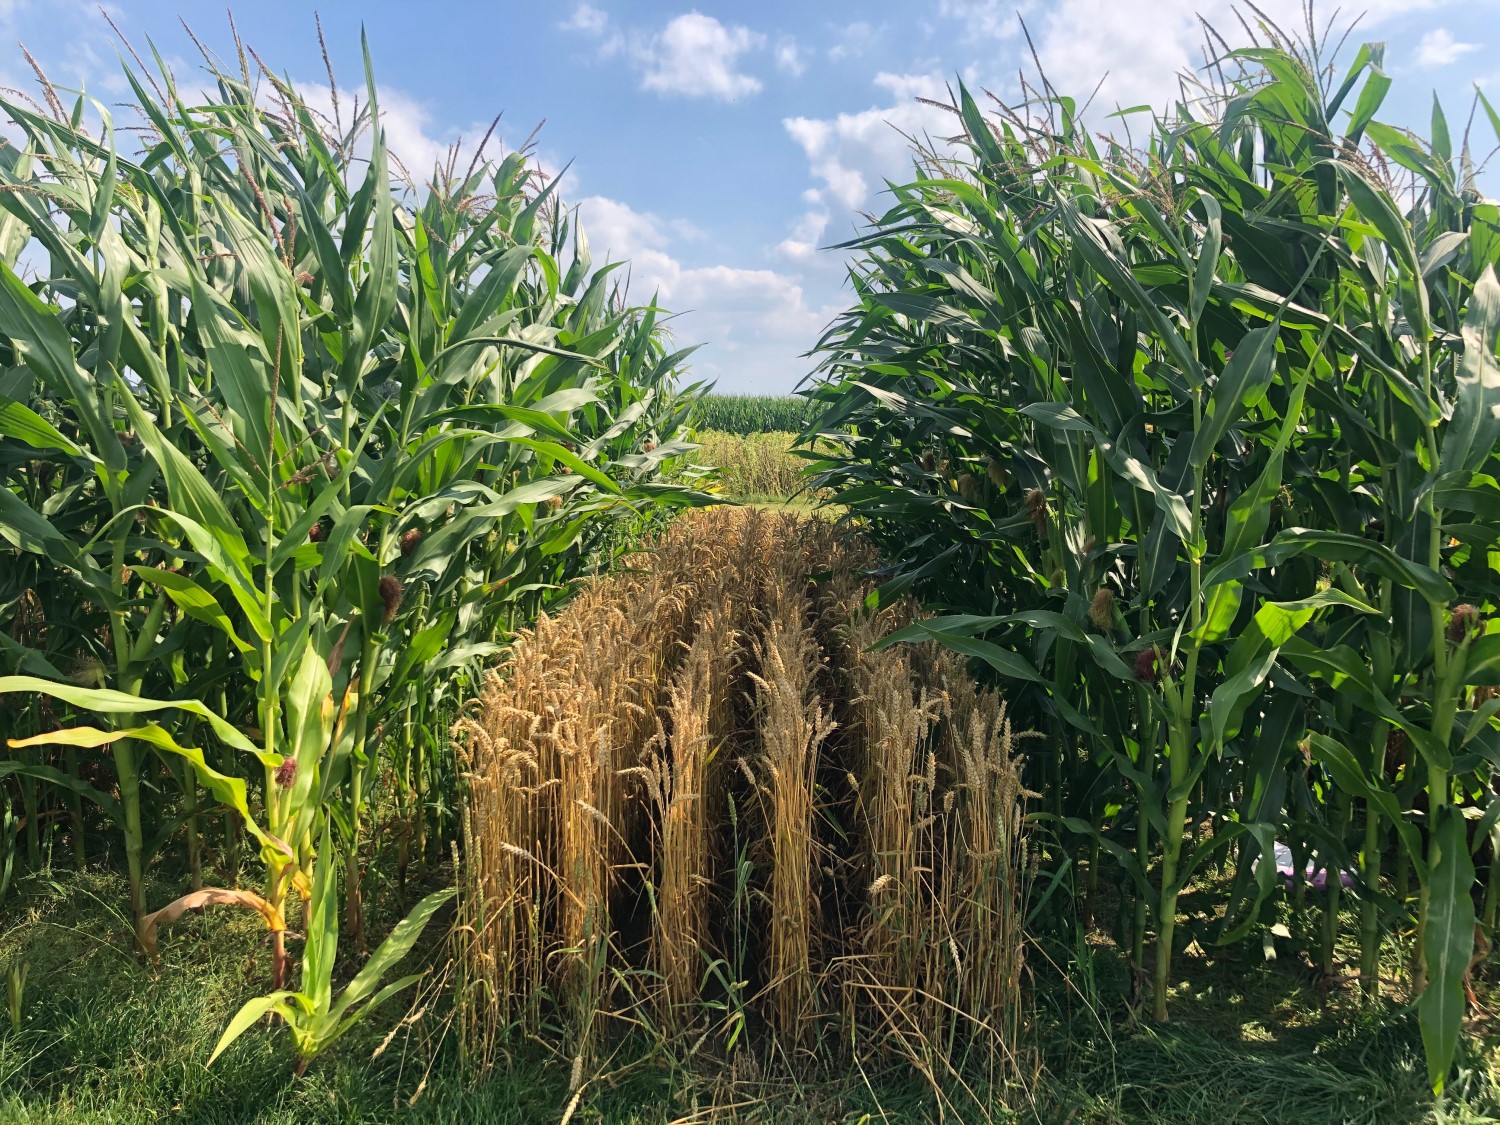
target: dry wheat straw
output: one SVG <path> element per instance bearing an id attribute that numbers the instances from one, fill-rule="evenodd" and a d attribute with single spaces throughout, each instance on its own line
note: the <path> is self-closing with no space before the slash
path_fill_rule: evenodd
<path id="1" fill-rule="evenodd" d="M 464 1021 L 467 1049 L 482 1064 L 494 1061 L 514 1028 L 537 1034 L 559 1015 L 574 1037 L 567 1047 L 580 1069 L 604 1016 L 649 1022 L 666 1043 L 697 1050 L 707 1013 L 746 1000 L 784 1055 L 831 1041 L 817 1029 L 842 1023 L 840 1039 L 858 1056 L 895 1052 L 937 1085 L 980 1063 L 988 1082 L 1012 1073 L 1020 1015 L 1023 879 L 1020 787 L 1014 734 L 998 697 L 975 686 L 958 658 L 928 646 L 870 650 L 876 641 L 914 618 L 908 603 L 867 610 L 869 547 L 828 523 L 783 513 L 723 509 L 686 515 L 635 566 L 585 584 L 564 610 L 523 632 L 455 731 L 467 784 L 464 814 Z M 733 949 L 758 952 L 747 982 L 712 983 Z M 754 864 L 745 901 L 738 871 L 746 857 Z M 845 825 L 837 849 L 829 832 L 833 823 Z"/>
<path id="2" fill-rule="evenodd" d="M 805 591 L 790 581 L 771 589 L 763 632 L 754 645 L 759 672 L 749 676 L 754 688 L 760 756 L 760 787 L 769 845 L 766 863 L 770 882 L 766 994 L 772 1026 L 783 1042 L 795 1044 L 805 1038 L 816 998 L 812 957 L 819 938 L 818 870 L 820 866 L 814 822 L 818 752 L 834 726 L 813 685 L 818 669 L 818 648 L 807 620 L 809 608 Z"/>

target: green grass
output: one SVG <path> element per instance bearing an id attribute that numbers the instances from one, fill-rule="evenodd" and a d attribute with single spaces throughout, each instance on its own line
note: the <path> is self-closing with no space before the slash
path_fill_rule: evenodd
<path id="1" fill-rule="evenodd" d="M 1471 1040 L 1470 1057 L 1441 1112 L 1433 1106 L 1416 1018 L 1408 1008 L 1389 1003 L 1362 1010 L 1353 986 L 1326 992 L 1290 957 L 1267 964 L 1256 948 L 1254 958 L 1184 956 L 1173 993 L 1173 1021 L 1160 1026 L 1137 1020 L 1118 998 L 1129 994 L 1129 969 L 1113 946 L 1102 943 L 1057 959 L 1071 982 L 1063 985 L 1058 968 L 1047 966 L 1036 1015 L 1046 1072 L 1036 1086 L 1039 1120 L 1088 1125 L 1133 1125 L 1155 1121 L 1186 1125 L 1295 1125 L 1305 1122 L 1375 1125 L 1493 1121 L 1499 1109 L 1491 1049 Z"/>
<path id="2" fill-rule="evenodd" d="M 379 1018 L 351 1032 L 349 1043 L 326 1065 L 315 1066 L 303 1081 L 291 1081 L 291 1051 L 283 1028 L 254 1028 L 209 1070 L 204 1062 L 230 1017 L 245 1000 L 265 990 L 269 959 L 257 917 L 222 906 L 183 918 L 162 933 L 160 962 L 152 966 L 132 954 L 123 879 L 112 873 L 89 871 L 28 880 L 8 907 L 0 935 L 0 968 L 22 962 L 29 966 L 20 1035 L 4 1022 L 0 1035 L 0 1121 L 126 1122 L 158 1120 L 172 1113 L 201 1122 L 283 1122 L 373 1120 L 389 1117 L 394 1099 L 414 1089 L 421 1076 L 401 1037 L 375 1062 L 366 1061 L 382 1035 Z M 150 888 L 152 902 L 162 902 L 182 888 L 157 883 Z M 381 1014 L 393 1023 L 402 1013 L 394 1007 Z"/>
<path id="3" fill-rule="evenodd" d="M 26 879 L 0 915 L 0 972 L 15 962 L 29 965 L 21 1032 L 15 1033 L 0 1014 L 0 1123 L 66 1122 L 133 1123 L 166 1120 L 267 1125 L 404 1121 L 512 1123 L 557 1122 L 569 1103 L 570 1061 L 535 1048 L 481 1082 L 464 1068 L 442 1000 L 418 996 L 415 1006 L 426 1010 L 372 1059 L 388 1028 L 410 1012 L 398 1001 L 294 1080 L 290 1045 L 283 1027 L 260 1026 L 251 1030 L 209 1069 L 206 1060 L 223 1028 L 242 1002 L 265 989 L 269 959 L 256 918 L 221 906 L 182 919 L 162 935 L 160 963 L 151 966 L 131 954 L 124 880 L 113 873 L 95 870 Z M 865 1103 L 872 1114 L 879 1108 L 866 1091 L 774 1080 L 754 1067 L 703 1075 L 654 1064 L 648 1055 L 628 1063 L 629 1049 L 618 1052 L 586 1083 L 572 1120 L 627 1125 L 664 1125 L 718 1099 L 761 1106 L 753 1119 L 784 1122 L 818 1120 L 833 1107 Z M 922 1094 L 917 1088 L 885 1088 L 881 1101 L 920 1121 Z M 373 928 L 382 933 L 417 891 L 381 897 L 390 909 Z M 446 959 L 446 944 L 435 928 L 422 958 L 440 966 Z M 182 888 L 157 881 L 150 888 L 153 903 Z M 352 960 L 339 975 L 344 980 L 357 969 Z"/>
<path id="4" fill-rule="evenodd" d="M 386 1029 L 405 1013 L 400 1001 L 294 1080 L 284 1028 L 257 1026 L 208 1070 L 203 1063 L 233 1010 L 264 986 L 268 960 L 255 919 L 223 907 L 183 919 L 164 934 L 160 964 L 148 966 L 129 952 L 123 879 L 91 870 L 25 880 L 0 917 L 0 970 L 20 960 L 30 964 L 22 1031 L 17 1035 L 0 1015 L 0 1123 L 61 1122 L 354 1123 L 391 1121 L 558 1122 L 569 1104 L 569 1061 L 526 1047 L 501 1071 L 480 1082 L 466 1074 L 440 1000 L 432 1003 L 373 1060 Z M 1347 989 L 1322 997 L 1293 962 L 1184 957 L 1172 1023 L 1157 1028 L 1137 1023 L 1119 998 L 1129 992 L 1128 971 L 1112 946 L 1095 938 L 1068 952 L 1038 950 L 1033 954 L 1035 1052 L 1009 1111 L 994 1111 L 993 1120 L 1058 1125 L 1295 1125 L 1343 1122 L 1374 1125 L 1493 1121 L 1500 1106 L 1484 1052 L 1475 1045 L 1441 1115 L 1427 1096 L 1419 1035 L 1412 1015 L 1392 1005 L 1364 1015 Z M 729 1066 L 701 1055 L 689 1068 L 669 1066 L 624 1044 L 589 1078 L 572 1121 L 659 1125 L 683 1119 L 768 1122 L 935 1122 L 941 1119 L 931 1091 L 903 1075 L 814 1074 L 802 1063 L 788 1079 L 744 1060 Z M 400 894 L 387 885 L 374 932 L 382 932 L 419 889 Z M 446 945 L 435 929 L 422 957 L 441 966 Z M 153 903 L 181 889 L 160 880 L 152 888 Z M 946 1121 L 983 1120 L 960 1104 Z M 737 1117 L 707 1112 L 734 1103 Z"/>

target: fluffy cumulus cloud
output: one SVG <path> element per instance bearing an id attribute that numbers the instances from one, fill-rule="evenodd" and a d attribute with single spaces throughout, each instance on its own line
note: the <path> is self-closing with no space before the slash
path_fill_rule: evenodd
<path id="1" fill-rule="evenodd" d="M 1166 105 L 1179 94 L 1178 74 L 1201 63 L 1204 35 L 1200 14 L 1234 46 L 1249 41 L 1234 13 L 1234 0 L 1056 0 L 1051 6 L 1012 0 L 938 0 L 936 16 L 967 39 L 1013 40 L 1019 28 L 1016 12 L 1026 19 L 1043 69 L 1054 88 L 1081 101 L 1094 95 L 1092 115 L 1097 121 L 1118 106 Z M 908 136 L 932 140 L 941 150 L 943 137 L 957 131 L 949 113 L 916 100 L 949 101 L 949 73 L 879 74 L 874 83 L 884 94 L 875 106 L 856 112 L 787 118 L 783 123 L 788 135 L 804 152 L 813 186 L 806 200 L 814 206 L 797 225 L 804 231 L 821 208 L 837 210 L 869 208 L 886 179 L 907 179 L 913 165 Z M 1017 99 L 1014 50 L 1002 47 L 1010 61 L 963 73 L 972 90 L 984 87 Z M 1445 0 L 1367 0 L 1361 28 L 1370 31 L 1393 16 L 1442 4 Z M 1424 38 L 1418 54 L 1424 65 L 1440 65 L 1473 48 L 1439 28 Z M 1303 0 L 1261 0 L 1259 10 L 1293 34 L 1304 28 Z M 808 241 L 796 231 L 776 249 L 783 257 L 796 258 Z M 850 28 L 839 34 L 833 53 L 844 51 L 851 40 Z"/>
<path id="2" fill-rule="evenodd" d="M 437 129 L 429 106 L 400 90 L 383 88 L 379 91 L 381 118 L 388 147 L 409 175 L 419 183 L 425 181 L 440 162 L 445 162 L 451 146 L 460 141 L 461 133 Z M 469 130 L 469 141 L 476 145 L 485 130 L 482 125 Z"/>
<path id="3" fill-rule="evenodd" d="M 765 48 L 767 36 L 744 26 L 725 24 L 696 10 L 674 17 L 657 31 L 616 26 L 605 11 L 585 2 L 577 4 L 569 17 L 559 25 L 563 30 L 579 33 L 594 40 L 600 58 L 624 56 L 639 74 L 641 88 L 665 95 L 733 100 L 757 94 L 762 88 L 761 80 L 743 70 L 742 58 Z M 775 63 L 785 71 L 799 75 L 804 67 L 796 41 L 784 37 L 775 50 Z"/>
<path id="4" fill-rule="evenodd" d="M 633 50 L 642 68 L 641 84 L 644 89 L 669 94 L 730 100 L 758 93 L 763 86 L 758 79 L 740 70 L 741 56 L 765 46 L 765 36 L 742 26 L 726 26 L 716 19 L 694 11 L 675 17 L 659 32 L 636 44 Z"/>
<path id="5" fill-rule="evenodd" d="M 878 30 L 866 21 L 855 21 L 837 29 L 834 43 L 827 52 L 830 59 L 836 61 L 858 57 L 866 51 L 878 35 Z"/>
<path id="6" fill-rule="evenodd" d="M 815 261 L 823 235 L 828 225 L 830 216 L 826 209 L 814 208 L 805 212 L 795 225 L 790 235 L 775 247 L 776 254 L 789 261 L 804 264 Z"/>
<path id="7" fill-rule="evenodd" d="M 798 359 L 838 310 L 832 293 L 828 305 L 812 301 L 799 278 L 777 270 L 720 264 L 688 265 L 681 260 L 677 244 L 685 239 L 681 226 L 613 199 L 594 195 L 579 201 L 579 211 L 596 261 L 629 259 L 631 293 L 640 301 L 657 292 L 662 305 L 680 314 L 673 327 L 683 343 L 710 342 L 693 360 L 696 377 L 718 380 L 722 390 L 783 390 L 804 375 L 807 361 Z"/>
<path id="8" fill-rule="evenodd" d="M 1422 38 L 1417 49 L 1417 61 L 1420 66 L 1430 68 L 1450 65 L 1463 55 L 1478 49 L 1478 44 L 1457 41 L 1449 30 L 1439 27 L 1428 31 Z"/>
<path id="9" fill-rule="evenodd" d="M 902 75 L 883 73 L 876 77 L 873 84 L 884 93 L 883 104 L 855 113 L 842 113 L 832 118 L 793 117 L 782 122 L 789 135 L 803 150 L 814 178 L 819 184 L 816 198 L 853 210 L 867 206 L 886 180 L 908 178 L 912 165 L 910 138 L 930 139 L 941 145 L 941 139 L 955 131 L 953 118 L 945 110 L 917 101 L 918 97 L 944 102 L 948 100 L 948 85 L 941 75 Z"/>
<path id="10" fill-rule="evenodd" d="M 1102 112 L 1139 104 L 1162 105 L 1179 95 L 1178 74 L 1201 64 L 1207 22 L 1233 46 L 1249 42 L 1238 17 L 1246 16 L 1253 26 L 1257 16 L 1232 0 L 1060 0 L 1044 5 L 1032 0 L 939 0 L 935 10 L 944 28 L 956 30 L 963 39 L 1011 40 L 1025 19 L 1046 75 L 1055 89 L 1080 100 L 1095 96 L 1094 106 Z M 1446 0 L 1369 0 L 1361 5 L 1361 28 L 1373 30 L 1382 21 L 1401 14 L 1440 6 Z M 1446 65 L 1475 45 L 1455 42 L 1448 30 L 1438 28 L 1424 36 L 1417 57 L 1422 66 Z M 1305 26 L 1302 0 L 1262 0 L 1256 8 L 1289 33 L 1300 33 Z M 1009 75 L 997 73 L 986 77 L 1004 86 Z"/>
<path id="11" fill-rule="evenodd" d="M 436 167 L 446 166 L 456 153 L 456 170 L 461 174 L 468 166 L 476 147 L 489 131 L 489 122 L 477 121 L 462 129 L 439 124 L 431 104 L 398 87 L 381 84 L 378 91 L 381 124 L 395 171 L 419 188 L 431 181 Z M 362 85 L 341 82 L 337 111 L 326 81 L 301 81 L 294 78 L 293 85 L 311 110 L 332 125 L 338 113 L 344 130 L 350 126 L 352 91 L 362 91 Z M 503 136 L 497 132 L 486 142 L 485 155 L 493 161 L 506 151 Z M 264 82 L 257 89 L 258 98 L 268 105 L 273 104 L 273 90 Z M 371 138 L 368 129 L 356 147 L 361 158 L 368 154 Z M 555 175 L 557 170 L 550 160 L 541 162 L 545 172 Z M 356 165 L 353 175 L 362 178 L 365 174 L 362 166 Z M 200 92 L 206 100 L 214 96 L 206 87 Z"/>

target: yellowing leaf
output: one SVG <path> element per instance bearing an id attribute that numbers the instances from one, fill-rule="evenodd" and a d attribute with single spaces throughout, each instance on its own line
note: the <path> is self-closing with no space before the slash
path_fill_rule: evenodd
<path id="1" fill-rule="evenodd" d="M 154 957 L 157 951 L 156 933 L 159 926 L 174 921 L 187 911 L 214 904 L 241 905 L 256 911 L 264 918 L 270 932 L 281 932 L 287 929 L 283 915 L 275 906 L 252 892 L 219 888 L 205 888 L 180 897 L 164 907 L 143 917 L 140 928 L 140 939 L 147 953 Z"/>

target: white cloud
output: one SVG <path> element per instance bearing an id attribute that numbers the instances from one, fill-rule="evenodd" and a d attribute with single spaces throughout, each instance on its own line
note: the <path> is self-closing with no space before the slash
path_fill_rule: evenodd
<path id="1" fill-rule="evenodd" d="M 1453 34 L 1445 28 L 1435 28 L 1424 35 L 1418 46 L 1417 62 L 1420 66 L 1429 68 L 1447 66 L 1465 54 L 1480 49 L 1478 44 L 1455 41 Z"/>
<path id="2" fill-rule="evenodd" d="M 778 42 L 774 54 L 775 63 L 779 69 L 795 77 L 803 74 L 807 66 L 805 53 L 795 39 L 786 36 Z"/>
<path id="3" fill-rule="evenodd" d="M 458 134 L 452 131 L 445 136 L 435 136 L 431 111 L 427 106 L 401 91 L 387 88 L 379 91 L 381 118 L 389 150 L 396 155 L 411 176 L 420 184 L 427 178 L 438 163 L 445 160 L 451 144 L 458 140 Z M 483 133 L 482 129 L 475 129 L 472 138 L 474 144 Z"/>
<path id="4" fill-rule="evenodd" d="M 828 57 L 835 61 L 862 55 L 875 36 L 876 31 L 867 21 L 857 21 L 841 28 L 838 33 L 838 40 L 828 51 Z"/>
<path id="5" fill-rule="evenodd" d="M 558 26 L 564 30 L 581 32 L 590 35 L 597 36 L 602 35 L 608 24 L 609 17 L 606 12 L 586 2 L 576 4 L 571 17 Z"/>
<path id="6" fill-rule="evenodd" d="M 636 211 L 627 204 L 604 196 L 591 196 L 577 201 L 582 224 L 587 230 L 591 247 L 598 258 L 627 259 L 638 260 L 644 251 L 664 251 L 670 240 L 666 223 L 654 214 Z"/>
<path id="7" fill-rule="evenodd" d="M 947 80 L 932 74 L 901 74 L 881 72 L 872 81 L 872 85 L 889 92 L 898 105 L 922 98 L 947 100 Z"/>
<path id="8" fill-rule="evenodd" d="M 1053 88 L 1082 102 L 1104 81 L 1093 104 L 1098 117 L 1118 105 L 1165 105 L 1178 94 L 1177 74 L 1201 62 L 1202 31 L 1199 12 L 1235 45 L 1247 41 L 1232 11 L 1233 0 L 1058 0 L 1052 7 L 1031 9 L 1042 14 L 1030 25 L 1042 66 Z M 787 133 L 804 151 L 813 185 L 802 194 L 810 214 L 828 212 L 829 208 L 866 209 L 886 180 L 908 180 L 914 163 L 907 136 L 930 140 L 941 150 L 944 138 L 959 131 L 951 113 L 916 101 L 920 97 L 947 104 L 951 71 L 878 75 L 873 83 L 886 95 L 872 108 L 825 117 L 795 116 L 782 121 Z M 1011 13 L 1032 7 L 1027 0 L 938 0 L 938 15 L 966 22 L 975 33 L 1002 37 L 1012 32 Z M 1368 0 L 1364 28 L 1407 12 L 1440 4 L 1444 0 Z M 1260 9 L 1285 29 L 1302 28 L 1302 0 L 1261 0 Z M 975 93 L 982 86 L 1006 92 L 1005 66 L 963 76 Z M 876 34 L 867 24 L 850 25 L 830 54 L 847 53 Z M 1428 36 L 1434 51 L 1465 51 L 1468 47 L 1440 30 Z M 807 240 L 795 232 L 775 248 L 781 256 L 796 261 Z"/>
<path id="9" fill-rule="evenodd" d="M 641 88 L 663 94 L 731 100 L 756 94 L 763 88 L 760 79 L 741 70 L 741 57 L 765 48 L 767 37 L 744 26 L 728 25 L 694 10 L 670 19 L 658 32 L 618 25 L 603 10 L 585 1 L 577 4 L 570 17 L 558 25 L 562 30 L 585 34 L 594 40 L 598 58 L 624 57 L 639 74 Z M 805 67 L 797 41 L 785 36 L 778 43 L 774 56 L 778 68 L 799 75 Z"/>
<path id="10" fill-rule="evenodd" d="M 831 119 L 796 117 L 782 121 L 787 132 L 803 149 L 814 177 L 823 183 L 823 193 L 850 210 L 864 206 L 884 179 L 907 179 L 913 165 L 908 136 L 941 138 L 955 131 L 953 118 L 943 110 L 916 102 L 917 96 L 947 101 L 947 82 L 939 75 L 898 75 L 881 73 L 873 83 L 890 94 L 889 104 L 854 113 L 842 113 Z"/>
<path id="11" fill-rule="evenodd" d="M 1222 33 L 1232 47 L 1249 44 L 1237 18 L 1235 0 L 1058 0 L 1039 21 L 1029 23 L 1045 73 L 1055 89 L 1082 102 L 1099 89 L 1093 107 L 1104 112 L 1135 104 L 1165 105 L 1178 95 L 1178 73 L 1200 65 L 1204 38 L 1200 17 Z M 1368 0 L 1360 5 L 1363 15 L 1359 30 L 1367 39 L 1378 24 L 1397 15 L 1439 6 L 1445 0 Z M 1303 0 L 1262 0 L 1257 8 L 1290 34 L 1304 28 Z M 1240 7 L 1253 28 L 1256 15 Z"/>
<path id="12" fill-rule="evenodd" d="M 642 69 L 641 88 L 661 93 L 729 100 L 758 93 L 762 87 L 760 80 L 739 70 L 740 57 L 765 45 L 765 36 L 742 26 L 727 26 L 712 17 L 694 11 L 672 18 L 660 32 L 635 43 L 631 50 Z"/>
<path id="13" fill-rule="evenodd" d="M 1197 18 L 1200 11 L 1235 47 L 1248 41 L 1232 11 L 1233 0 L 1058 0 L 1049 8 L 1023 0 L 938 0 L 937 14 L 965 22 L 973 33 L 1001 38 L 1014 32 L 1010 12 L 1032 10 L 1031 31 L 1043 69 L 1055 89 L 1082 102 L 1108 73 L 1091 111 L 1097 120 L 1117 105 L 1165 105 L 1178 94 L 1177 74 L 1200 63 L 1203 29 Z M 803 116 L 784 118 L 783 127 L 806 157 L 810 183 L 802 192 L 803 212 L 785 238 L 773 247 L 774 256 L 806 273 L 808 286 L 815 284 L 811 271 L 835 258 L 814 253 L 817 244 L 829 241 L 828 228 L 842 229 L 858 210 L 880 210 L 878 195 L 887 180 L 903 183 L 912 176 L 913 158 L 908 137 L 916 137 L 942 152 L 959 125 L 948 111 L 916 99 L 948 103 L 951 70 L 925 71 L 925 63 L 904 74 L 882 73 L 873 82 L 881 94 L 870 108 L 823 117 Z M 1014 51 L 1006 49 L 1011 61 L 964 73 L 964 80 L 977 95 L 982 86 L 1013 97 L 1017 96 L 1006 72 L 1014 63 Z M 1368 0 L 1364 31 L 1404 13 L 1441 4 L 1445 0 Z M 1303 26 L 1301 0 L 1261 0 L 1259 8 L 1282 27 L 1295 31 Z M 846 30 L 831 54 L 846 52 L 875 33 L 857 26 Z M 1436 49 L 1465 49 L 1444 33 L 1433 39 Z"/>
<path id="14" fill-rule="evenodd" d="M 1010 38 L 1020 30 L 1018 11 L 1031 7 L 1029 3 L 1015 3 L 1008 0 L 938 0 L 938 15 L 960 22 L 968 38 Z"/>
<path id="15" fill-rule="evenodd" d="M 829 221 L 829 213 L 825 210 L 809 210 L 798 220 L 790 236 L 782 241 L 774 248 L 779 256 L 797 263 L 808 263 L 815 260 L 821 239 Z"/>
<path id="16" fill-rule="evenodd" d="M 1099 87 L 1096 104 L 1108 112 L 1118 105 L 1162 104 L 1177 94 L 1179 73 L 1192 65 L 1202 37 L 1192 0 L 1158 0 L 1149 4 L 1141 2 L 1114 4 L 1101 0 L 1065 0 L 1042 21 L 1037 46 L 1043 70 L 1054 89 L 1083 103 Z M 1226 32 L 1238 31 L 1237 21 L 1225 25 Z M 1272 0 L 1270 6 L 1273 11 L 1282 0 Z"/>
<path id="17" fill-rule="evenodd" d="M 679 314 L 673 329 L 684 343 L 709 342 L 694 358 L 694 375 L 718 381 L 722 390 L 782 391 L 807 371 L 809 363 L 799 358 L 842 306 L 835 303 L 819 306 L 809 299 L 799 278 L 775 270 L 718 264 L 689 266 L 674 253 L 674 234 L 682 225 L 606 197 L 594 196 L 579 201 L 580 216 L 596 261 L 629 259 L 632 299 L 645 300 L 657 292 L 663 306 Z"/>

